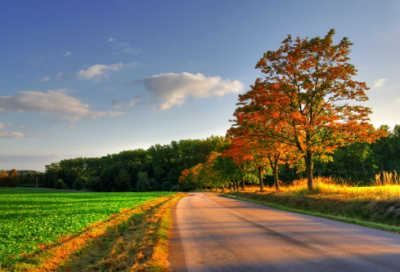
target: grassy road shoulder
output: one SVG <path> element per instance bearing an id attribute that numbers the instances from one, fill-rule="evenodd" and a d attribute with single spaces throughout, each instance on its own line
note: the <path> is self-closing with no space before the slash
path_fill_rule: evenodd
<path id="1" fill-rule="evenodd" d="M 356 196 L 352 197 L 344 197 L 339 195 L 315 194 L 299 194 L 287 192 L 253 192 L 243 191 L 241 192 L 235 192 L 225 193 L 221 195 L 233 198 L 260 204 L 283 210 L 327 218 L 368 227 L 392 232 L 396 233 L 400 233 L 400 199 L 384 199 L 368 198 Z"/>

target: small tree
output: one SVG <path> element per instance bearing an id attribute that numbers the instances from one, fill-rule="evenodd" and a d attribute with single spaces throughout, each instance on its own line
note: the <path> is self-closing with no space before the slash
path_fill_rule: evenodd
<path id="1" fill-rule="evenodd" d="M 138 192 L 144 192 L 149 190 L 150 184 L 148 177 L 148 176 L 147 172 L 139 172 L 138 177 L 137 188 L 136 188 Z"/>

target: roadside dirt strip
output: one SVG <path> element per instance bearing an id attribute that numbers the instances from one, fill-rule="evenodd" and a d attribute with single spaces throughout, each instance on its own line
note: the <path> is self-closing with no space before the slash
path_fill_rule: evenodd
<path id="1" fill-rule="evenodd" d="M 236 200 L 210 193 L 193 193 L 179 201 L 174 210 L 174 228 L 171 234 L 170 268 L 173 272 L 184 271 L 292 271 L 300 272 L 305 271 L 350 271 L 355 272 L 380 271 L 400 271 L 400 235 L 321 218 L 278 210 L 257 204 Z"/>

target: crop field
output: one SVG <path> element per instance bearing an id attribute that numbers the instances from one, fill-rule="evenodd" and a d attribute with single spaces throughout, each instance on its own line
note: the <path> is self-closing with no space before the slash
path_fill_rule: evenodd
<path id="1" fill-rule="evenodd" d="M 106 219 L 111 215 L 119 213 L 127 208 L 132 208 L 157 197 L 176 194 L 171 192 L 120 193 L 72 193 L 53 191 L 34 190 L 24 189 L 0 189 L 0 269 L 16 263 L 25 255 L 36 251 L 45 245 L 57 242 L 61 238 L 72 234 L 76 234 L 92 224 Z"/>

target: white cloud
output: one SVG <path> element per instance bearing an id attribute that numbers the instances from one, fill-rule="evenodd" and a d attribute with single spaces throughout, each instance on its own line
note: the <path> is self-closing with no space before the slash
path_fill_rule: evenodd
<path id="1" fill-rule="evenodd" d="M 375 82 L 373 88 L 377 88 L 383 86 L 384 84 L 387 80 L 388 79 L 380 79 L 376 81 Z"/>
<path id="2" fill-rule="evenodd" d="M 244 86 L 242 82 L 235 80 L 234 82 L 227 79 L 223 80 L 220 76 L 212 77 L 205 77 L 202 73 L 192 74 L 185 72 L 180 74 L 170 73 L 155 75 L 145 78 L 142 80 L 133 81 L 133 83 L 143 85 L 147 90 L 153 94 L 156 102 L 164 102 L 157 108 L 161 110 L 165 110 L 175 105 L 179 106 L 183 104 L 186 98 L 191 95 L 196 98 L 200 98 L 209 97 L 213 95 L 222 96 L 229 93 L 239 93 L 243 91 Z"/>
<path id="3" fill-rule="evenodd" d="M 0 138 L 10 138 L 8 139 L 15 138 L 23 138 L 24 136 L 24 134 L 17 132 L 0 132 Z"/>
<path id="4" fill-rule="evenodd" d="M 67 89 L 60 89 L 56 90 L 49 90 L 47 93 L 34 91 L 20 91 L 14 96 L 4 96 L 0 97 L 0 108 L 8 112 L 37 112 L 43 114 L 56 113 L 67 116 L 58 117 L 58 120 L 73 121 L 78 121 L 85 117 L 86 118 L 93 119 L 105 116 L 115 117 L 121 115 L 121 112 L 105 111 L 91 111 L 88 105 L 81 102 L 80 99 L 67 95 L 67 92 L 72 91 Z"/>
<path id="5" fill-rule="evenodd" d="M 72 129 L 76 127 L 74 125 L 70 125 L 69 128 Z"/>
<path id="6" fill-rule="evenodd" d="M 39 81 L 44 82 L 46 82 L 50 80 L 52 78 L 48 76 L 47 76 L 45 77 L 44 77 L 40 79 L 39 80 Z"/>
<path id="7" fill-rule="evenodd" d="M 116 71 L 124 67 L 129 67 L 133 65 L 134 64 L 128 64 L 119 63 L 110 65 L 97 64 L 89 67 L 85 69 L 79 71 L 75 73 L 64 73 L 60 72 L 55 75 L 56 80 L 57 79 L 61 79 L 61 78 L 70 76 L 85 79 L 91 79 L 95 78 L 97 82 L 98 81 L 102 78 L 108 78 L 108 72 L 111 71 Z"/>
<path id="8" fill-rule="evenodd" d="M 72 53 L 72 52 L 69 51 L 64 54 L 65 57 L 73 54 Z"/>
<path id="9" fill-rule="evenodd" d="M 112 42 L 116 40 L 112 38 L 110 37 L 109 36 L 108 41 L 111 42 Z"/>
<path id="10" fill-rule="evenodd" d="M 12 123 L 9 122 L 5 123 L 6 124 L 0 122 L 0 129 L 2 129 L 10 127 L 14 126 L 12 124 Z"/>
<path id="11" fill-rule="evenodd" d="M 123 67 L 123 66 L 122 62 L 117 64 L 107 65 L 103 65 L 99 64 L 88 67 L 86 70 L 82 70 L 76 73 L 77 76 L 81 78 L 87 79 L 91 79 L 95 77 L 99 77 L 99 78 L 103 77 L 106 78 L 108 77 L 107 72 L 110 71 L 116 71 Z"/>

